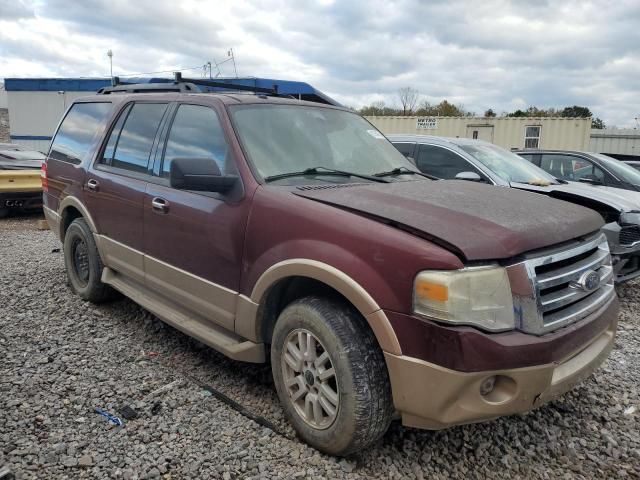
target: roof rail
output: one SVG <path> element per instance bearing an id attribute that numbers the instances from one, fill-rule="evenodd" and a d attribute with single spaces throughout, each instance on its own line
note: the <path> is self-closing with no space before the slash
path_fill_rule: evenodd
<path id="1" fill-rule="evenodd" d="M 119 77 L 113 77 L 112 86 L 104 87 L 100 88 L 96 93 L 101 94 L 124 93 L 147 93 L 170 92 L 183 92 L 200 93 L 211 92 L 211 88 L 219 89 L 225 91 L 245 91 L 263 94 L 278 96 L 278 87 L 275 83 L 272 88 L 256 87 L 208 79 L 199 79 L 183 78 L 180 72 L 174 72 L 174 82 L 168 81 L 165 83 L 129 83 L 121 82 Z M 207 87 L 204 91 L 201 87 Z"/>
<path id="2" fill-rule="evenodd" d="M 128 93 L 146 93 L 169 92 L 199 92 L 201 91 L 196 85 L 182 82 L 182 83 L 173 82 L 159 83 L 129 83 L 121 82 L 119 77 L 113 77 L 112 86 L 104 87 L 100 88 L 96 94 Z"/>
<path id="3" fill-rule="evenodd" d="M 199 86 L 210 87 L 225 90 L 246 91 L 271 95 L 279 95 L 278 91 L 278 87 L 275 83 L 272 88 L 268 88 L 238 84 L 211 79 L 201 79 L 183 78 L 181 72 L 174 72 L 174 82 L 179 84 L 183 82 Z"/>

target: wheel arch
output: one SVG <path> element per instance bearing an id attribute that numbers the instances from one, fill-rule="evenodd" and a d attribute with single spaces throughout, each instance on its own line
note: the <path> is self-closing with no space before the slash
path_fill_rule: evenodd
<path id="1" fill-rule="evenodd" d="M 63 241 L 67 229 L 73 220 L 80 217 L 84 218 L 93 234 L 97 234 L 97 229 L 94 221 L 86 208 L 78 198 L 73 196 L 66 196 L 61 202 L 59 208 L 60 216 L 59 233 L 58 231 L 59 238 Z"/>
<path id="2" fill-rule="evenodd" d="M 337 294 L 360 313 L 371 329 L 382 351 L 400 355 L 401 349 L 396 335 L 385 313 L 367 291 L 352 278 L 340 270 L 323 262 L 307 259 L 291 259 L 275 264 L 263 273 L 253 287 L 249 300 L 254 307 L 251 316 L 252 331 L 258 340 L 268 341 L 278 315 L 287 304 L 296 299 L 314 293 Z"/>

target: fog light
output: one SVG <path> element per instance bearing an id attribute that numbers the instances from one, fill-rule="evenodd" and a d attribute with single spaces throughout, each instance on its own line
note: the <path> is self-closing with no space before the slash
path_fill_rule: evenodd
<path id="1" fill-rule="evenodd" d="M 494 375 L 483 380 L 480 386 L 480 395 L 485 396 L 491 393 L 494 389 L 496 381 L 496 377 Z"/>

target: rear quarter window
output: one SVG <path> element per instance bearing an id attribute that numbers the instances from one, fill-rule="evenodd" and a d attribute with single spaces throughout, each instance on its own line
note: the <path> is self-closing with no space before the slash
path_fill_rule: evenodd
<path id="1" fill-rule="evenodd" d="M 103 130 L 112 107 L 111 103 L 103 102 L 95 103 L 76 103 L 70 109 L 59 128 L 53 140 L 49 154 L 49 158 L 79 165 L 87 154 L 97 135 Z"/>

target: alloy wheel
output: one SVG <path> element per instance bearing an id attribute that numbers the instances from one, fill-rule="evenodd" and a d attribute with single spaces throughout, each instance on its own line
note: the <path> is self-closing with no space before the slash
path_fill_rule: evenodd
<path id="1" fill-rule="evenodd" d="M 335 420 L 339 411 L 340 399 L 336 375 L 330 355 L 326 349 L 313 333 L 305 329 L 296 329 L 289 333 L 285 341 L 284 352 L 281 361 L 284 382 L 290 399 L 293 404 L 298 415 L 310 426 L 317 429 L 325 429 L 331 426 Z"/>

